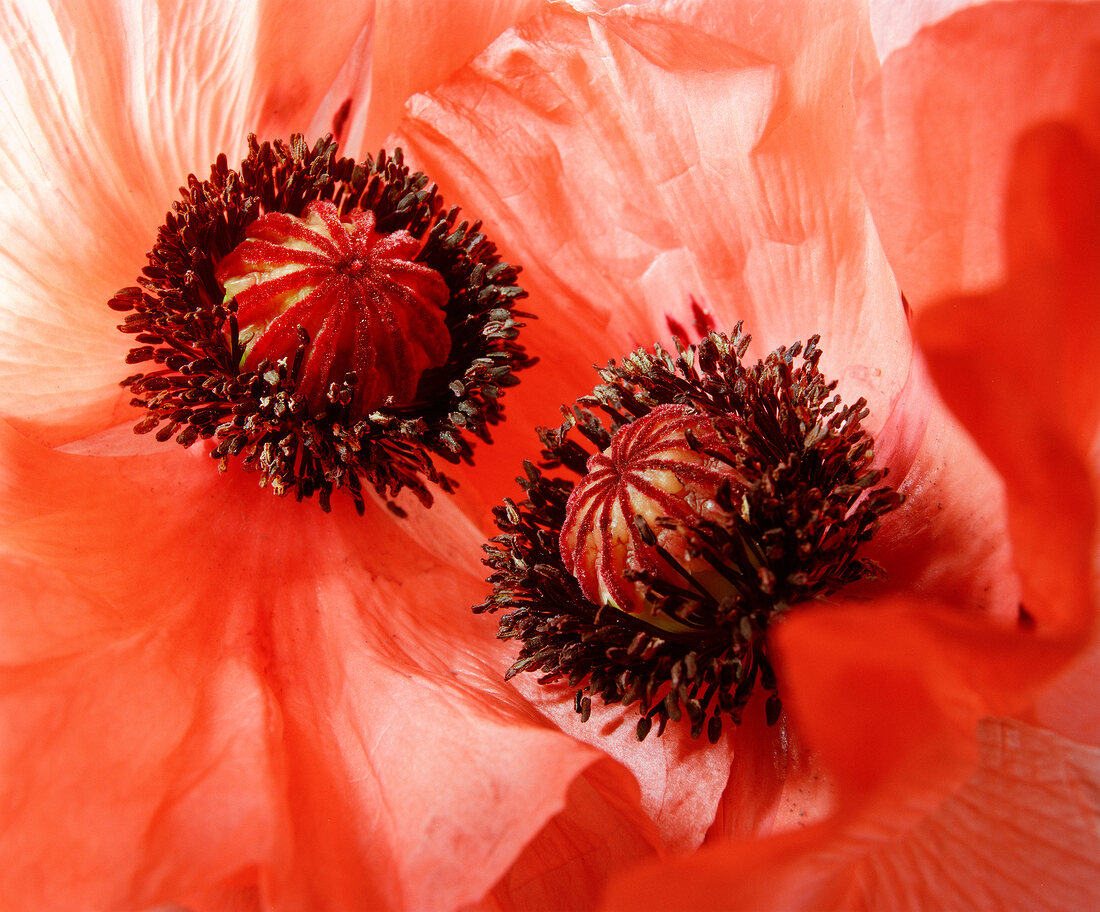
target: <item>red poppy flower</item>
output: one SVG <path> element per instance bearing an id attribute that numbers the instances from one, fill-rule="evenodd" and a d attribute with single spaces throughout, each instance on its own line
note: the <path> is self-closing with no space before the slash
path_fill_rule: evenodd
<path id="1" fill-rule="evenodd" d="M 758 768 L 733 779 L 709 847 L 690 859 L 621 877 L 608 896 L 609 907 L 776 908 L 1060 908 L 1092 905 L 1100 890 L 1095 868 L 1094 793 L 1100 766 L 1095 716 L 1096 656 L 1081 656 L 1095 619 L 1096 374 L 1089 352 L 1100 340 L 1095 303 L 1100 271 L 1100 164 L 1095 103 L 1097 10 L 1070 6 L 1000 5 L 958 14 L 889 59 L 863 95 L 856 159 L 889 260 L 916 314 L 917 335 L 942 395 L 990 461 L 973 460 L 971 478 L 994 471 L 1004 480 L 1012 569 L 1021 581 L 1019 602 L 973 589 L 977 567 L 952 566 L 943 522 L 935 547 L 948 560 L 934 589 L 920 582 L 864 604 L 850 603 L 795 615 L 777 634 L 794 729 L 815 751 L 810 780 L 823 766 L 832 778 L 831 814 L 811 825 L 790 815 L 821 808 L 796 765 L 766 817 L 745 814 L 744 793 L 772 777 Z M 928 460 L 963 459 L 966 453 L 928 438 L 907 479 L 910 523 L 919 515 L 922 484 L 946 514 L 958 506 L 959 489 Z M 997 623 L 997 601 L 1018 613 L 1016 623 Z M 1068 672 L 1050 676 L 1077 654 Z M 778 835 L 752 840 L 762 827 Z"/>
<path id="2" fill-rule="evenodd" d="M 557 424 L 550 403 L 569 402 L 594 383 L 567 370 L 571 357 L 599 362 L 670 334 L 667 320 L 689 327 L 693 296 L 722 326 L 742 317 L 760 340 L 757 352 L 820 331 L 827 369 L 850 395 L 867 395 L 880 458 L 908 498 L 868 549 L 890 572 L 887 584 L 850 592 L 856 599 L 795 613 L 775 635 L 792 718 L 777 731 L 765 727 L 762 704 L 714 751 L 736 754 L 717 813 L 686 820 L 669 805 L 667 780 L 650 765 L 684 762 L 683 743 L 632 750 L 633 719 L 596 706 L 584 726 L 573 715 L 572 690 L 520 685 L 564 728 L 603 747 L 636 771 L 646 807 L 673 848 L 697 845 L 708 825 L 718 846 L 680 864 L 625 874 L 611 894 L 610 907 L 809 905 L 887 898 L 886 878 L 934 903 L 949 897 L 950 885 L 919 866 L 899 869 L 906 851 L 937 852 L 926 832 L 958 824 L 984 836 L 990 849 L 973 875 L 976 896 L 1001 898 L 1014 881 L 1001 875 L 1005 859 L 1030 851 L 1027 839 L 995 841 L 1008 815 L 1033 816 L 1048 799 L 1065 817 L 1035 832 L 1033 865 L 1058 864 L 1062 898 L 1091 890 L 1086 822 L 1072 789 L 1096 778 L 1092 749 L 1060 740 L 1052 716 L 1089 718 L 1080 707 L 1092 664 L 1055 688 L 1051 676 L 1082 651 L 1091 616 L 1092 483 L 1083 477 L 1096 417 L 1083 393 L 1072 399 L 1074 436 L 1041 432 L 1019 399 L 1008 412 L 1021 435 L 1046 449 L 1013 468 L 965 403 L 981 403 L 973 382 L 948 381 L 941 399 L 926 372 L 943 384 L 931 303 L 998 278 L 996 247 L 1016 230 L 998 228 L 1013 140 L 1029 123 L 1069 110 L 1082 48 L 1095 36 L 1094 8 L 986 10 L 952 19 L 956 44 L 925 50 L 924 66 L 942 58 L 969 66 L 918 94 L 920 67 L 873 85 L 860 100 L 869 107 L 879 92 L 902 113 L 878 134 L 868 133 L 874 107 L 865 108 L 856 146 L 855 97 L 872 69 L 859 13 L 786 6 L 773 19 L 746 4 L 713 16 L 636 8 L 603 15 L 556 9 L 505 37 L 440 89 L 415 102 L 401 141 L 446 187 L 491 172 L 497 180 L 478 184 L 480 210 L 497 213 L 504 245 L 525 262 L 527 286 L 544 305 L 528 337 L 553 373 L 532 371 L 524 388 L 548 387 L 538 424 Z M 998 382 L 993 358 L 1035 397 L 1091 387 L 1054 341 L 1025 359 L 1006 359 L 977 315 L 956 326 L 946 305 L 939 318 L 975 376 Z M 898 286 L 917 313 L 926 354 L 913 353 Z M 681 794 L 713 794 L 714 779 L 699 770 Z M 1095 265 L 1095 244 L 1086 231 L 1076 241 L 1080 262 Z M 513 421 L 491 459 L 510 455 L 512 436 L 527 423 Z M 547 250 L 541 241 L 548 218 L 561 241 Z M 950 795 L 952 818 L 928 815 Z M 1076 316 L 1068 323 L 1090 339 L 1088 326 Z M 962 262 L 975 273 L 951 274 L 947 267 Z M 1030 791 L 1027 778 L 1043 769 L 1044 780 Z M 920 253 L 923 275 L 905 266 Z M 1065 732 L 1088 745 L 1088 729 Z M 998 790 L 1011 809 L 990 806 Z M 874 230 L 858 178 L 871 198 Z M 1051 333 L 1065 332 L 1053 311 Z"/>
<path id="3" fill-rule="evenodd" d="M 138 417 L 125 390 L 127 340 L 105 302 L 139 274 L 163 217 L 189 172 L 204 174 L 219 152 L 241 152 L 247 130 L 285 137 L 293 129 L 342 130 L 349 147 L 382 140 L 408 94 L 439 81 L 531 6 L 501 3 L 475 17 L 457 3 L 421 22 L 420 5 L 197 4 L 175 11 L 152 4 L 20 5 L 1 23 L 4 137 L 0 463 L 3 587 L 0 688 L 0 803 L 5 815 L 0 884 L 6 903 L 42 909 L 141 908 L 172 902 L 195 908 L 451 908 L 479 900 L 563 802 L 582 769 L 628 793 L 631 781 L 594 751 L 551 729 L 499 678 L 507 653 L 467 609 L 484 595 L 478 531 L 443 496 L 430 513 L 403 499 L 411 516 L 402 522 L 368 496 L 363 518 L 346 501 L 326 515 L 314 505 L 277 499 L 233 464 L 222 477 L 201 446 L 185 451 L 131 433 Z M 400 265 L 406 283 L 435 287 Z"/>
<path id="4" fill-rule="evenodd" d="M 1004 514 L 1004 482 L 932 390 L 913 348 L 892 265 L 915 308 L 925 304 L 888 238 L 884 256 L 855 175 L 855 95 L 877 65 L 860 11 L 811 5 L 666 5 L 609 11 L 557 4 L 540 12 L 409 106 L 396 137 L 451 200 L 484 217 L 509 260 L 522 263 L 538 319 L 523 339 L 542 361 L 507 398 L 508 419 L 454 495 L 398 525 L 372 500 L 364 517 L 274 499 L 238 469 L 218 478 L 203 453 L 134 443 L 131 411 L 116 387 L 125 347 L 100 304 L 136 272 L 174 187 L 254 129 L 267 134 L 329 129 L 339 111 L 345 150 L 361 155 L 387 131 L 408 94 L 435 85 L 526 9 L 498 10 L 482 31 L 406 24 L 401 7 L 266 10 L 254 32 L 165 21 L 152 11 L 22 13 L 7 24 L 5 154 L 14 164 L 4 216 L 3 489 L 5 575 L 15 606 L 5 617 L 3 766 L 9 838 L 3 839 L 5 892 L 38 907 L 131 907 L 174 900 L 202 908 L 310 908 L 592 905 L 609 872 L 663 848 L 695 848 L 705 837 L 757 837 L 807 818 L 825 822 L 782 838 L 722 844 L 699 855 L 690 881 L 665 868 L 625 880 L 613 904 L 742 900 L 854 895 L 831 841 L 898 832 L 895 811 L 967 773 L 976 715 L 1007 711 L 1005 657 L 1018 648 L 1036 685 L 1079 647 L 1080 599 L 1063 617 L 1033 582 L 1067 579 L 1064 562 L 1024 580 L 1025 616 Z M 577 723 L 570 695 L 525 685 L 524 696 L 497 681 L 509 654 L 464 607 L 482 598 L 477 546 L 541 424 L 593 384 L 589 366 L 692 325 L 692 295 L 719 325 L 745 318 L 761 352 L 821 332 L 825 371 L 869 402 L 880 455 L 909 499 L 876 539 L 875 555 L 890 571 L 889 597 L 803 612 L 779 639 L 793 720 L 769 729 L 760 704 L 715 746 L 698 745 L 677 728 L 640 746 L 614 713 Z M 1012 771 L 1051 753 L 1049 737 L 999 723 L 982 731 L 1020 740 Z M 1089 541 L 1091 517 L 1075 508 L 1058 529 L 1069 546 Z M 1065 751 L 1062 770 L 1084 768 L 1091 754 Z M 786 876 L 804 862 L 822 887 Z M 1034 637 L 1017 630 L 1018 617 L 1035 619 Z M 257 68 L 237 46 L 261 49 Z"/>

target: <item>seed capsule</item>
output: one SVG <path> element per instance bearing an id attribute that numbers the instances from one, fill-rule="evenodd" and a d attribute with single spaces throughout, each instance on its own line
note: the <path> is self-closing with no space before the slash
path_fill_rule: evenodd
<path id="1" fill-rule="evenodd" d="M 137 337 L 126 362 L 145 369 L 122 380 L 143 412 L 134 430 L 188 446 L 203 442 L 222 468 L 235 459 L 275 493 L 316 498 L 325 510 L 334 491 L 344 491 L 362 512 L 365 488 L 371 487 L 400 515 L 392 498 L 405 489 L 430 506 L 435 488 L 451 492 L 454 484 L 437 462 L 473 462 L 473 440 L 490 441 L 490 427 L 503 419 L 502 393 L 530 361 L 518 341 L 519 268 L 502 262 L 477 222 L 460 221 L 457 207 L 445 208 L 436 188 L 404 164 L 400 150 L 360 162 L 340 157 L 330 136 L 310 147 L 299 134 L 288 142 L 249 140 L 249 152 L 237 171 L 220 155 L 205 182 L 192 175 L 155 238 L 137 287 L 124 288 L 108 304 L 126 317 L 119 330 Z"/>
<path id="2" fill-rule="evenodd" d="M 439 273 L 415 259 L 423 246 L 407 231 L 377 232 L 374 212 L 355 209 L 342 218 L 334 203 L 318 200 L 308 205 L 302 218 L 285 213 L 268 213 L 249 225 L 245 239 L 217 264 L 215 276 L 225 289 L 227 299 L 236 301 L 243 370 L 255 370 L 263 361 L 273 363 L 296 354 L 303 330 L 309 341 L 297 380 L 297 391 L 317 412 L 325 408 L 327 391 L 351 373 L 356 379 L 350 415 L 361 418 L 382 405 L 405 406 L 413 401 L 423 371 L 445 364 L 452 342 L 444 318 L 450 291 Z"/>
<path id="3" fill-rule="evenodd" d="M 569 498 L 560 537 L 563 567 L 576 577 L 585 595 L 594 603 L 610 605 L 666 630 L 689 629 L 670 615 L 662 612 L 646 595 L 646 586 L 629 578 L 640 571 L 691 592 L 700 590 L 720 599 L 731 591 L 729 585 L 704 558 L 693 553 L 692 545 L 677 528 L 669 526 L 668 520 L 684 523 L 716 514 L 715 492 L 724 481 L 738 484 L 725 439 L 717 433 L 710 419 L 683 405 L 661 405 L 645 416 L 616 430 L 607 449 L 588 458 L 588 474 L 578 482 Z M 670 555 L 676 563 L 667 562 L 661 554 Z"/>

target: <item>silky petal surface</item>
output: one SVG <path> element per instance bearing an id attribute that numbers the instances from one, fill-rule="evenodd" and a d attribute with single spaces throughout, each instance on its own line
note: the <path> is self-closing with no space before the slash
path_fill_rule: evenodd
<path id="1" fill-rule="evenodd" d="M 349 155 L 358 159 L 375 151 L 399 120 L 407 99 L 415 93 L 432 88 L 473 57 L 503 31 L 528 17 L 547 0 L 470 0 L 427 5 L 411 0 L 348 0 L 346 9 L 328 6 L 321 11 L 290 0 L 276 0 L 273 12 L 264 16 L 263 33 L 269 44 L 258 57 L 258 85 L 267 95 L 254 98 L 254 108 L 260 112 L 264 129 L 277 135 L 288 130 L 301 131 L 308 125 L 308 135 L 318 136 L 331 131 Z M 310 44 L 302 54 L 301 34 L 318 31 L 318 13 L 327 38 Z M 291 76 L 283 70 L 290 63 Z"/>
<path id="2" fill-rule="evenodd" d="M 962 9 L 981 4 L 968 0 L 907 0 L 903 4 L 889 0 L 870 0 L 870 20 L 875 46 L 880 58 L 884 60 L 892 53 L 908 44 L 920 30 L 937 22 Z"/>
<path id="3" fill-rule="evenodd" d="M 973 725 L 983 716 L 1016 712 L 1026 706 L 1030 695 L 1066 662 L 1072 651 L 1061 641 L 1037 638 L 1031 631 L 984 615 L 961 612 L 954 607 L 900 595 L 864 602 L 855 600 L 796 611 L 773 633 L 778 678 L 782 683 L 784 704 L 804 742 L 818 752 L 834 780 L 841 800 L 859 805 L 875 794 L 904 803 L 914 794 L 943 792 L 973 761 Z"/>
<path id="4" fill-rule="evenodd" d="M 338 135 L 350 112 L 340 110 L 352 91 L 346 86 L 350 77 L 358 77 L 374 63 L 373 43 L 380 7 L 386 5 L 378 0 L 337 0 L 313 6 L 288 0 L 256 0 L 254 45 L 241 59 L 250 74 L 244 115 L 238 122 L 226 118 L 226 128 L 257 132 L 262 138 L 287 137 L 293 132 L 304 132 L 310 142 L 328 131 Z M 232 136 L 233 148 L 237 148 L 242 137 Z"/>
<path id="5" fill-rule="evenodd" d="M 1100 644 L 1094 639 L 1087 650 L 1078 656 L 1037 695 L 1034 706 L 1022 718 L 1073 740 L 1094 746 L 1100 746 L 1100 706 L 1093 698 L 1100 675 Z"/>
<path id="6" fill-rule="evenodd" d="M 182 6 L 133 1 L 115 4 L 22 4 L 0 24 L 0 172 L 0 382 L 4 391 L 3 417 L 50 444 L 70 441 L 126 417 L 128 396 L 118 388 L 127 340 L 113 328 L 119 319 L 104 305 L 113 292 L 135 280 L 170 202 L 190 171 L 204 174 L 218 152 L 243 151 L 246 98 L 252 81 L 250 62 L 258 12 L 255 4 L 221 4 L 206 0 Z"/>
<path id="7" fill-rule="evenodd" d="M 4 549 L 16 569 L 13 608 L 5 615 L 0 722 L 4 728 L 4 803 L 18 842 L 4 842 L 6 892 L 37 908 L 140 907 L 167 901 L 194 903 L 221 890 L 250 888 L 269 905 L 290 909 L 343 909 L 369 898 L 378 908 L 446 908 L 476 901 L 500 879 L 522 847 L 565 807 L 571 782 L 600 755 L 549 729 L 497 676 L 503 649 L 465 608 L 483 592 L 474 555 L 477 537 L 446 507 L 420 517 L 437 528 L 400 526 L 377 504 L 361 519 L 342 507 L 330 515 L 272 497 L 244 473 L 219 477 L 203 453 L 172 450 L 158 457 L 96 458 L 50 452 L 11 430 L 3 431 Z M 71 876 L 43 878 L 42 859 L 63 859 Z M 628 796 L 633 786 L 622 772 L 608 775 Z M 117 821 L 111 839 L 99 838 L 104 817 Z"/>
<path id="8" fill-rule="evenodd" d="M 922 32 L 911 44 L 891 56 L 880 76 L 869 84 L 861 96 L 857 143 L 860 174 L 883 243 L 904 294 L 917 313 L 937 298 L 996 282 L 1005 270 L 1003 203 L 1016 136 L 1028 125 L 1072 111 L 1077 98 L 1079 74 L 1100 34 L 1100 7 L 1094 4 L 997 3 L 963 11 Z"/>
<path id="9" fill-rule="evenodd" d="M 938 600 L 966 613 L 993 615 L 1015 622 L 1020 589 L 1009 537 L 1003 481 L 936 391 L 923 356 L 914 357 L 907 383 L 876 439 L 876 462 L 890 472 L 886 479 L 905 499 L 901 507 L 883 517 L 875 536 L 860 553 L 877 562 L 885 569 L 886 578 L 848 588 L 845 594 L 872 597 L 890 593 L 914 593 Z"/>
<path id="10" fill-rule="evenodd" d="M 406 102 L 415 93 L 432 88 L 473 57 L 507 28 L 527 18 L 544 4 L 544 0 L 470 0 L 426 5 L 416 0 L 383 0 L 377 2 L 371 50 L 371 69 L 367 86 L 371 105 L 362 127 L 362 141 L 352 134 L 348 138 L 356 147 L 380 142 L 399 121 Z"/>

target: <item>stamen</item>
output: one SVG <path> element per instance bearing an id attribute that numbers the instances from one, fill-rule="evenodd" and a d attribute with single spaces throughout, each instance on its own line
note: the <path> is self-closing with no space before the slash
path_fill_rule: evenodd
<path id="1" fill-rule="evenodd" d="M 607 703 L 639 704 L 638 738 L 685 716 L 693 734 L 718 739 L 724 718 L 737 722 L 757 685 L 765 691 L 767 720 L 773 724 L 781 713 L 779 686 L 768 656 L 768 629 L 788 612 L 861 579 L 876 578 L 880 568 L 856 553 L 874 533 L 880 516 L 898 506 L 901 497 L 880 483 L 886 472 L 873 467 L 872 441 L 859 425 L 867 413 L 863 399 L 845 407 L 819 372 L 817 338 L 777 351 L 750 368 L 741 363 L 749 340 L 738 325 L 731 337 L 712 333 L 696 347 L 638 352 L 600 372 L 603 383 L 571 409 L 560 429 L 541 429 L 543 468 L 527 462 L 523 503 L 508 501 L 494 512 L 501 534 L 486 547 L 495 592 L 474 611 L 503 611 L 498 635 L 521 641 L 520 656 L 507 674 L 541 671 L 540 683 L 566 682 L 576 689 L 575 705 L 584 720 L 590 715 L 592 693 Z M 597 449 L 591 454 L 577 436 Z"/>
<path id="2" fill-rule="evenodd" d="M 531 362 L 516 340 L 522 315 L 513 308 L 526 293 L 514 283 L 520 269 L 501 261 L 476 222 L 459 221 L 457 208 L 446 209 L 425 175 L 408 171 L 399 150 L 359 163 L 338 156 L 330 136 L 310 148 L 299 135 L 288 143 L 249 141 L 249 154 L 237 172 L 220 156 L 206 182 L 192 176 L 159 233 L 138 287 L 122 289 L 109 306 L 128 315 L 120 329 L 137 337 L 127 362 L 151 367 L 122 381 L 134 392 L 133 404 L 147 412 L 134 429 L 189 446 L 204 439 L 223 468 L 235 458 L 279 494 L 313 497 L 327 510 L 333 490 L 344 490 L 362 512 L 364 483 L 373 487 L 399 515 L 391 498 L 408 488 L 427 506 L 433 500 L 429 484 L 450 492 L 454 482 L 438 469 L 435 460 L 472 462 L 472 437 L 490 441 L 489 428 L 503 418 L 501 394 Z"/>

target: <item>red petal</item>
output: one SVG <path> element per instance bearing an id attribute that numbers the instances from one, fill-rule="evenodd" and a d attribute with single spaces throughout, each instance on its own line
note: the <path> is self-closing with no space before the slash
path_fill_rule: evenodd
<path id="1" fill-rule="evenodd" d="M 506 875 L 478 908 L 482 912 L 501 912 L 512 909 L 557 909 L 580 910 L 594 908 L 610 875 L 653 856 L 659 841 L 653 824 L 633 801 L 622 799 L 627 793 L 617 779 L 625 774 L 619 766 L 610 763 L 593 765 L 571 784 L 565 809 L 548 823 L 523 851 Z"/>
<path id="2" fill-rule="evenodd" d="M 947 400 L 1007 480 L 1012 534 L 1024 584 L 1023 603 L 1043 632 L 1079 633 L 1091 620 L 1092 538 L 1096 520 L 1095 461 L 1090 453 L 1100 421 L 1096 391 L 1100 386 L 1100 371 L 1094 358 L 1077 354 L 1100 350 L 1100 313 L 1094 305 L 1100 293 L 1100 162 L 1081 134 L 1067 125 L 1049 124 L 1028 132 L 1017 147 L 1009 187 L 1005 229 L 1009 261 L 1004 285 L 987 294 L 946 302 L 931 310 L 918 325 L 921 341 Z"/>
<path id="3" fill-rule="evenodd" d="M 861 98 L 856 160 L 879 233 L 903 292 L 917 312 L 935 299 L 998 280 L 1004 269 L 1003 199 L 1015 142 L 1022 129 L 1073 109 L 1080 72 L 1100 34 L 1100 7 L 1094 4 L 991 4 L 966 10 L 923 32 L 915 42 L 888 58 L 880 77 L 866 88 Z"/>
<path id="4" fill-rule="evenodd" d="M 758 693 L 746 708 L 741 723 L 730 733 L 734 754 L 728 782 L 712 826 L 707 835 L 707 844 L 733 839 L 751 839 L 803 828 L 831 814 L 836 806 L 835 785 L 822 765 L 820 755 L 807 749 L 801 742 L 787 715 L 782 715 L 776 725 L 767 725 L 764 696 Z"/>
<path id="5" fill-rule="evenodd" d="M 508 660 L 490 625 L 463 608 L 482 598 L 476 532 L 444 502 L 402 524 L 372 502 L 362 520 L 344 505 L 329 514 L 271 496 L 242 473 L 219 477 L 198 447 L 154 457 L 100 458 L 52 453 L 5 429 L 0 436 L 3 545 L 19 562 L 9 579 L 0 688 L 0 804 L 18 841 L 0 842 L 6 894 L 28 908 L 139 907 L 170 901 L 203 905 L 215 892 L 251 889 L 272 907 L 342 909 L 367 901 L 381 907 L 445 908 L 475 901 L 496 883 L 525 844 L 565 806 L 569 784 L 600 755 L 547 727 L 498 676 Z M 620 775 L 624 799 L 628 803 L 634 787 Z"/>
<path id="6" fill-rule="evenodd" d="M 941 20 L 960 9 L 981 4 L 982 0 L 976 3 L 971 0 L 909 0 L 902 4 L 889 0 L 870 0 L 870 19 L 876 47 L 881 59 L 885 60 L 888 55 L 908 44 L 921 29 Z"/>
<path id="7" fill-rule="evenodd" d="M 677 908 L 790 912 L 797 910 L 1010 909 L 1058 910 L 1094 907 L 1100 900 L 1095 823 L 1100 807 L 1095 798 L 1100 786 L 1100 752 L 1016 723 L 990 719 L 979 726 L 980 759 L 974 772 L 946 801 L 910 808 L 909 819 L 861 816 L 764 841 L 726 843 L 672 864 L 644 867 L 617 878 L 605 898 L 604 908 L 637 910 Z"/>

